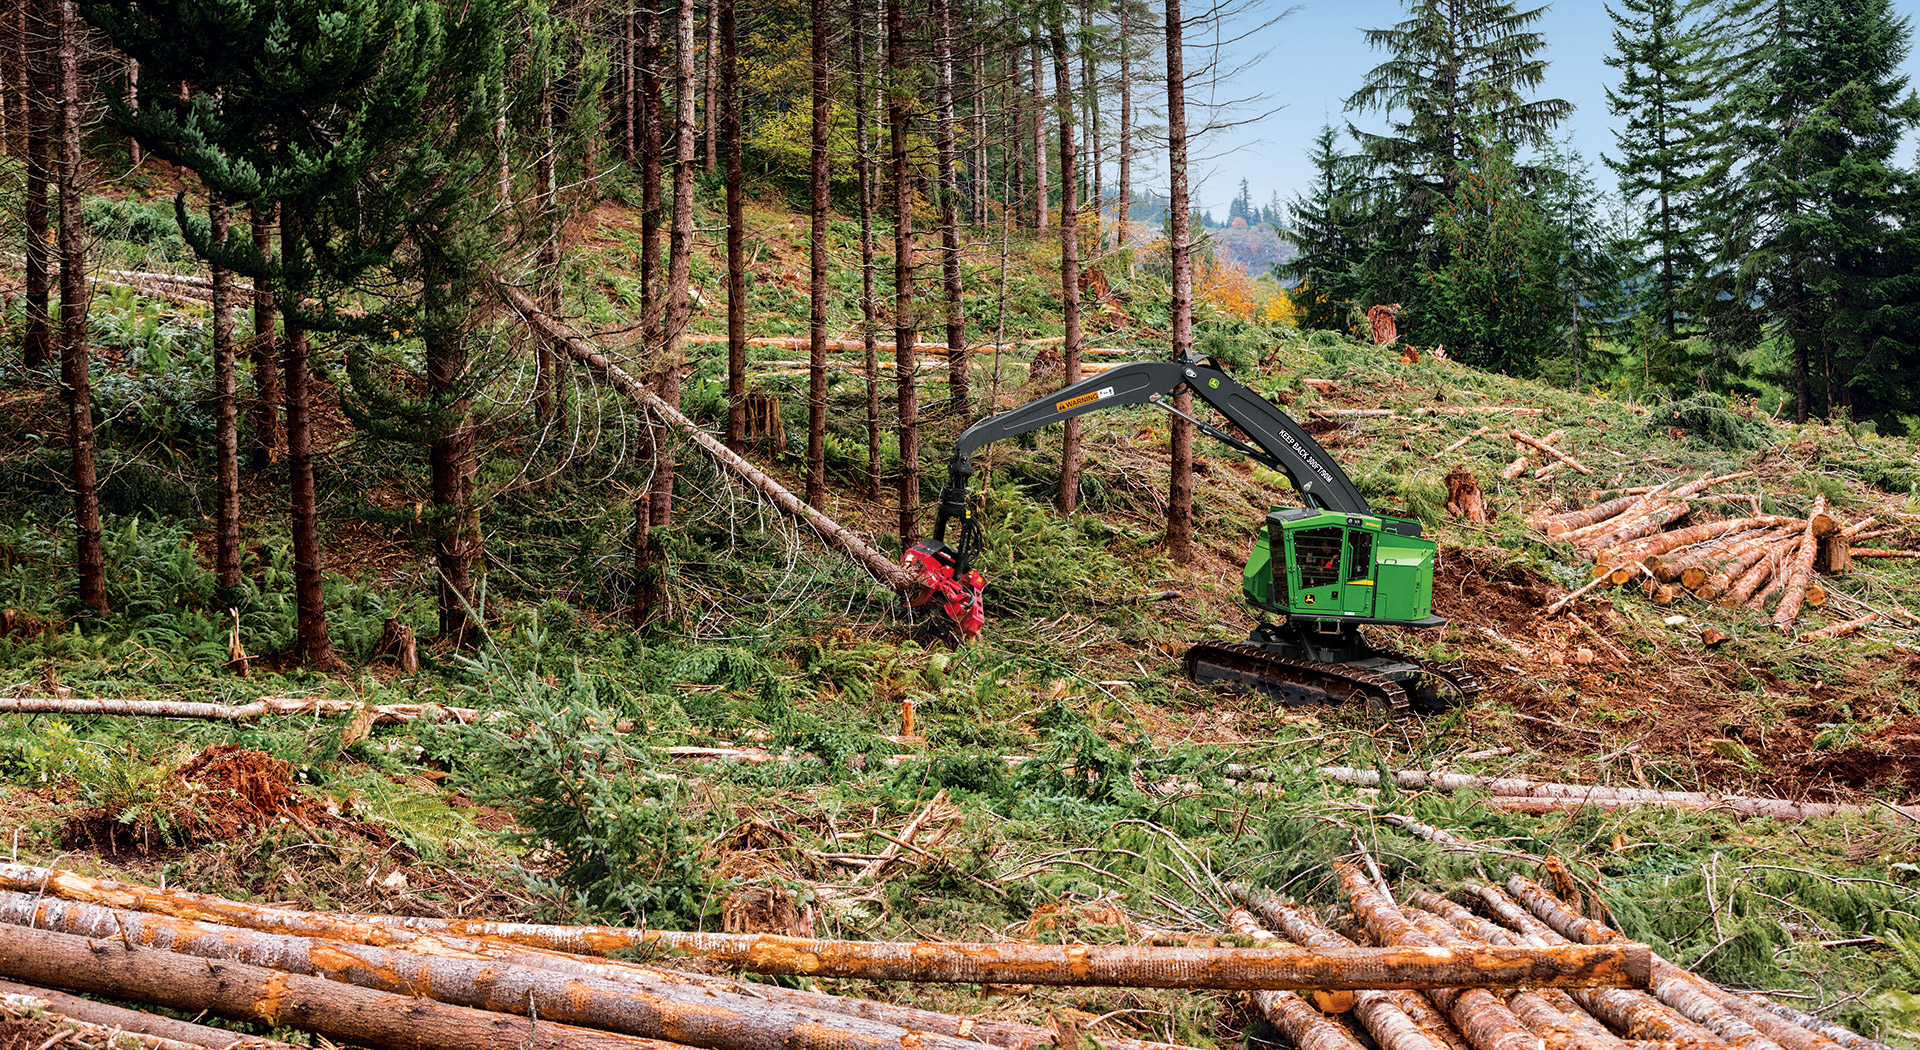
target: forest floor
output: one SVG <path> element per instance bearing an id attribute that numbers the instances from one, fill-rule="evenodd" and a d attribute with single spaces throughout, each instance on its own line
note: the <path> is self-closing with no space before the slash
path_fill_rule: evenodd
<path id="1" fill-rule="evenodd" d="M 198 310 L 105 291 L 96 302 L 114 616 L 80 620 L 66 601 L 56 392 L 40 377 L 0 370 L 0 469 L 0 664 L 0 694 L 240 701 L 261 695 L 321 695 L 379 703 L 432 701 L 509 712 L 506 723 L 376 726 L 303 716 L 239 723 L 0 715 L 0 821 L 16 858 L 318 908 L 761 929 L 865 938 L 1137 940 L 1144 930 L 1211 930 L 1221 885 L 1244 882 L 1312 901 L 1331 899 L 1327 864 L 1365 842 L 1391 876 L 1416 881 L 1532 868 L 1528 856 L 1563 856 L 1628 932 L 1718 981 L 1761 990 L 1904 1046 L 1920 1036 L 1920 827 L 1888 812 L 1798 823 L 1649 808 L 1519 816 L 1470 793 L 1355 792 L 1313 775 L 1323 762 L 1873 804 L 1920 795 L 1920 636 L 1892 621 L 1842 640 L 1801 642 L 1753 613 L 1608 589 L 1553 617 L 1544 608 L 1587 579 L 1590 566 L 1521 521 L 1541 505 L 1582 506 L 1623 487 L 1741 471 L 1766 510 L 1800 515 L 1822 494 L 1845 523 L 1871 515 L 1894 531 L 1876 545 L 1920 547 L 1920 463 L 1913 443 L 1856 426 L 1786 424 L 1749 402 L 1567 390 L 1355 344 L 1202 317 L 1201 349 L 1290 410 L 1475 406 L 1481 411 L 1403 419 L 1317 419 L 1310 426 L 1377 508 L 1423 521 L 1442 549 L 1433 603 L 1446 628 L 1380 636 L 1471 669 L 1488 688 L 1470 704 L 1410 722 L 1196 688 L 1180 674 L 1183 649 L 1200 638 L 1240 639 L 1256 621 L 1239 596 L 1245 553 L 1268 507 L 1297 501 L 1282 477 L 1203 444 L 1195 493 L 1201 557 L 1177 567 L 1159 551 L 1168 428 L 1145 410 L 1087 418 L 1085 505 L 1069 519 L 1049 510 L 1059 437 L 1045 434 L 992 451 L 979 477 L 990 622 L 979 641 L 954 651 L 895 618 L 889 594 L 683 447 L 661 625 L 638 637 L 624 623 L 632 500 L 646 477 L 634 411 L 580 373 L 554 425 L 528 424 L 526 372 L 503 363 L 485 405 L 489 640 L 470 654 L 422 644 L 422 671 L 407 673 L 377 643 L 390 617 L 432 636 L 421 450 L 358 431 L 339 408 L 343 371 L 323 369 L 319 427 L 334 639 L 355 670 L 321 677 L 274 664 L 291 625 L 276 468 L 247 472 L 248 593 L 216 595 L 211 582 Z M 1157 991 L 919 987 L 822 980 L 821 987 L 1035 1022 L 1058 1009 L 1107 1031 L 1214 1045 L 1258 1029 L 1234 997 Z M 631 365 L 638 232 L 632 209 L 611 202 L 575 231 L 563 314 Z M 1008 341 L 1051 334 L 1059 302 L 1046 244 L 1027 236 L 971 248 L 969 331 Z M 850 355 L 836 355 L 828 514 L 896 550 L 894 503 L 865 497 L 865 388 Z M 752 334 L 804 334 L 805 222 L 780 207 L 753 207 Z M 1914 603 L 1920 562 L 1858 562 L 1799 629 Z M 783 398 L 787 435 L 756 448 L 754 460 L 798 488 L 805 380 L 780 363 L 804 353 L 757 351 L 755 388 Z M 1150 266 L 1104 260 L 1133 321 L 1100 314 L 1091 342 L 1158 355 Z M 865 880 L 835 856 L 875 851 L 944 790 L 936 848 Z M 1501 481 L 1510 428 L 1547 433 L 1595 472 Z M 975 395 L 1002 408 L 1045 390 L 1016 350 L 975 359 Z M 956 432 L 937 361 L 922 372 L 927 487 Z M 721 346 L 689 349 L 688 413 L 711 424 L 723 409 Z M 1481 480 L 1493 522 L 1474 525 L 1447 517 L 1445 475 L 1460 468 Z M 835 328 L 855 330 L 851 223 L 835 223 Z M 696 332 L 725 330 L 718 260 L 696 258 Z M 1376 818 L 1391 807 L 1482 845 L 1462 854 L 1410 837 Z M 791 762 L 698 761 L 664 750 L 684 745 L 792 751 Z M 260 659 L 246 678 L 225 670 L 231 631 Z M 1252 793 L 1229 767 L 1261 766 L 1272 787 Z M 1695 516 L 1726 516 L 1745 505 L 1707 501 Z M 1498 405 L 1546 409 L 1542 417 L 1492 415 Z"/>

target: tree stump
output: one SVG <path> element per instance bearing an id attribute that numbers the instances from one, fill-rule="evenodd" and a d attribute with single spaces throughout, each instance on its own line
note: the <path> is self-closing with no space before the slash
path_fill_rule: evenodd
<path id="1" fill-rule="evenodd" d="M 783 450 L 786 444 L 780 399 L 774 395 L 750 393 L 746 401 L 746 435 L 750 441 L 763 442 L 771 446 L 772 452 Z"/>
<path id="2" fill-rule="evenodd" d="M 1465 518 L 1471 522 L 1483 524 L 1490 522 L 1483 500 L 1480 489 L 1473 475 L 1465 471 L 1454 471 L 1445 478 L 1449 493 L 1448 503 L 1457 507 Z"/>

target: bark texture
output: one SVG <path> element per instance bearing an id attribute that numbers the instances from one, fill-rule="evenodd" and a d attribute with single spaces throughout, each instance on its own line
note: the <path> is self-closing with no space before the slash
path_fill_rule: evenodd
<path id="1" fill-rule="evenodd" d="M 1172 359 L 1181 360 L 1192 354 L 1193 344 L 1192 257 L 1190 235 L 1187 128 L 1185 108 L 1184 29 L 1180 0 L 1166 0 L 1165 11 L 1167 113 L 1170 177 L 1170 249 L 1172 276 Z M 1193 561 L 1192 520 L 1193 484 L 1193 426 L 1180 416 L 1192 417 L 1193 395 L 1183 388 L 1173 401 L 1177 414 L 1171 420 L 1171 462 L 1165 539 L 1170 556 L 1178 565 Z"/>
<path id="2" fill-rule="evenodd" d="M 59 168 L 58 225 L 59 230 L 61 319 L 60 346 L 62 383 L 68 417 L 68 436 L 75 519 L 76 561 L 79 599 L 101 615 L 108 613 L 89 374 L 90 355 L 86 323 L 91 292 L 87 276 L 86 235 L 83 223 L 82 133 L 80 119 L 79 35 L 82 31 L 73 0 L 52 0 L 57 12 L 59 86 L 58 109 Z"/>
<path id="3" fill-rule="evenodd" d="M 829 87 L 827 0 L 810 0 L 811 52 L 810 242 L 808 412 L 806 467 L 806 502 L 817 508 L 824 506 L 826 492 L 825 469 L 825 438 L 827 407 L 827 323 L 828 265 L 826 240 L 830 202 L 828 135 Z"/>
<path id="4" fill-rule="evenodd" d="M 898 532 L 903 551 L 918 541 L 919 469 L 919 431 L 917 413 L 917 386 L 913 348 L 918 334 L 913 303 L 914 262 L 912 232 L 913 197 L 908 140 L 911 133 L 912 98 L 906 40 L 904 4 L 899 0 L 889 0 L 887 7 L 887 88 L 895 227 L 894 250 L 894 306 L 897 400 L 897 443 L 900 465 L 898 480 Z"/>
<path id="5" fill-rule="evenodd" d="M 1078 210 L 1072 94 L 1062 3 L 1052 5 L 1047 28 L 1052 51 L 1055 83 L 1055 107 L 1058 123 L 1060 168 L 1062 175 L 1062 199 L 1060 215 L 1060 273 L 1065 339 L 1063 348 L 1064 384 L 1072 384 L 1081 378 L 1082 333 L 1079 307 Z M 1081 422 L 1077 417 L 1064 421 L 1057 507 L 1063 514 L 1076 511 L 1079 493 Z"/>

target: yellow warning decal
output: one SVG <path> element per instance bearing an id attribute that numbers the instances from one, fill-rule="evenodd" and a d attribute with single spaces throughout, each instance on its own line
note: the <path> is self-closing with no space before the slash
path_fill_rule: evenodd
<path id="1" fill-rule="evenodd" d="M 1060 412 L 1068 411 L 1076 407 L 1098 400 L 1102 397 L 1101 392 L 1096 391 L 1084 394 L 1074 398 L 1056 403 L 1056 410 Z"/>

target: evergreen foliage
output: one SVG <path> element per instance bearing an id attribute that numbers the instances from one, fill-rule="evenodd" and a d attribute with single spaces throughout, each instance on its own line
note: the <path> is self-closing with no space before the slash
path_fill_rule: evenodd
<path id="1" fill-rule="evenodd" d="M 1547 62 L 1538 55 L 1547 42 L 1534 28 L 1545 8 L 1521 10 L 1507 0 L 1408 0 L 1408 18 L 1390 27 L 1365 31 L 1369 45 L 1389 56 L 1364 76 L 1361 87 L 1346 99 L 1346 108 L 1360 112 L 1379 111 L 1388 115 L 1388 131 L 1378 134 L 1355 131 L 1376 176 L 1393 189 L 1393 208 L 1383 213 L 1393 223 L 1383 236 L 1395 260 L 1401 288 L 1381 289 L 1384 296 L 1398 299 L 1417 265 L 1431 262 L 1439 239 L 1432 229 L 1433 216 L 1463 183 L 1476 160 L 1488 149 L 1541 145 L 1574 108 L 1567 100 L 1530 98 L 1544 78 Z"/>

